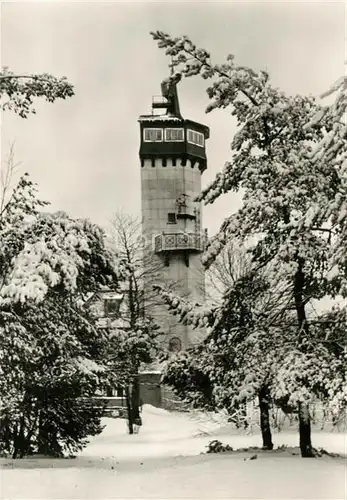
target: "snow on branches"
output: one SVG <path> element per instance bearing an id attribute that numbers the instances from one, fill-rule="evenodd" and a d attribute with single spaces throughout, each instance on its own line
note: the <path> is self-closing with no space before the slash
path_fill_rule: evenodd
<path id="1" fill-rule="evenodd" d="M 274 398 L 280 400 L 286 398 L 290 406 L 295 406 L 299 403 L 306 403 L 313 402 L 318 398 L 328 403 L 327 406 L 334 416 L 338 416 L 347 405 L 347 392 L 346 390 L 347 382 L 345 370 L 345 359 L 335 356 L 324 346 L 318 344 L 311 352 L 305 353 L 298 350 L 288 350 L 274 373 L 274 378 L 272 381 L 272 387 Z"/>
<path id="2" fill-rule="evenodd" d="M 68 292 L 75 292 L 82 281 L 91 292 L 97 289 L 97 283 L 106 285 L 116 281 L 118 273 L 111 256 L 106 249 L 101 229 L 86 220 L 73 220 L 63 213 L 37 215 L 32 223 L 23 230 L 18 240 L 8 231 L 6 242 L 12 251 L 10 238 L 15 238 L 13 244 L 17 246 L 17 251 L 12 259 L 12 267 L 4 278 L 0 298 L 2 304 L 32 300 L 39 302 L 43 300 L 49 289 L 61 286 Z"/>
<path id="3" fill-rule="evenodd" d="M 212 328 L 203 346 L 209 360 L 206 368 L 216 404 L 227 408 L 258 395 L 260 406 L 264 406 L 264 394 L 288 404 L 298 411 L 300 423 L 300 446 L 303 457 L 314 456 L 311 443 L 308 405 L 315 397 L 340 409 L 347 404 L 343 369 L 345 355 L 336 342 L 324 338 L 332 329 L 320 315 L 314 322 L 307 309 L 323 297 L 347 296 L 347 130 L 346 126 L 347 78 L 340 79 L 327 94 L 335 93 L 335 101 L 329 106 L 324 106 L 311 96 L 290 96 L 273 86 L 267 73 L 236 64 L 234 56 L 229 55 L 223 64 L 214 64 L 207 50 L 198 48 L 188 37 L 174 37 L 159 31 L 151 34 L 166 54 L 173 57 L 174 78 L 198 76 L 211 81 L 207 91 L 210 101 L 206 112 L 227 107 L 236 119 L 238 129 L 231 141 L 231 157 L 212 183 L 203 190 L 197 200 L 209 205 L 224 193 L 243 190 L 242 207 L 223 221 L 219 231 L 210 241 L 203 257 L 205 268 L 210 267 L 229 242 L 236 240 L 246 246 L 252 265 L 252 271 L 234 284 L 225 294 Z M 181 366 L 176 366 L 177 374 L 183 374 L 180 380 L 172 379 L 176 385 L 186 380 L 183 375 L 188 371 L 191 376 L 201 369 L 198 358 L 200 352 L 192 350 L 190 357 L 181 360 Z M 196 308 L 172 296 L 164 296 L 166 300 L 181 318 L 195 324 Z M 286 300 L 270 290 L 280 290 L 284 285 Z M 332 320 L 339 323 L 343 315 L 334 312 Z M 334 335 L 341 339 L 341 331 L 334 326 Z M 266 277 L 258 271 L 271 268 Z"/>
<path id="4" fill-rule="evenodd" d="M 343 176 L 330 161 L 312 161 L 310 156 L 316 145 L 323 141 L 328 132 L 332 130 L 345 105 L 345 78 L 337 86 L 341 93 L 332 110 L 328 112 L 312 97 L 288 96 L 271 85 L 268 74 L 263 71 L 256 72 L 249 68 L 236 64 L 234 56 L 229 55 L 223 64 L 213 64 L 210 55 L 206 50 L 197 48 L 188 37 L 174 37 L 159 31 L 151 34 L 159 47 L 165 49 L 166 53 L 174 58 L 175 75 L 187 77 L 199 75 L 203 78 L 213 80 L 207 91 L 211 103 L 206 110 L 230 107 L 231 113 L 237 118 L 238 130 L 231 143 L 232 155 L 231 161 L 226 162 L 224 169 L 208 187 L 204 189 L 198 199 L 210 204 L 222 194 L 232 190 L 244 189 L 244 204 L 238 213 L 225 220 L 218 235 L 209 242 L 204 258 L 204 263 L 208 268 L 229 239 L 238 238 L 245 241 L 249 236 L 271 231 L 273 235 L 270 254 L 281 253 L 281 259 L 291 259 L 296 240 L 305 238 L 302 233 L 311 229 L 317 232 L 308 238 L 312 241 L 325 235 L 318 232 L 328 220 L 327 207 L 336 205 L 335 194 L 340 189 L 345 194 Z M 257 249 L 257 253 L 262 255 L 269 250 L 269 241 Z M 318 113 L 320 119 L 314 121 Z"/>
<path id="5" fill-rule="evenodd" d="M 1 277 L 0 300 L 0 337 L 2 348 L 0 355 L 1 366 L 0 373 L 2 399 L 0 417 L 2 432 L 0 439 L 0 452 L 10 452 L 14 458 L 34 450 L 60 454 L 64 451 L 80 449 L 87 436 L 100 432 L 101 410 L 86 405 L 80 398 L 93 396 L 100 385 L 109 381 L 110 377 L 104 358 L 108 345 L 108 340 L 96 327 L 96 321 L 83 306 L 85 297 L 105 287 L 116 287 L 123 274 L 123 264 L 114 260 L 113 254 L 107 249 L 103 231 L 88 220 L 74 220 L 64 213 L 41 213 L 40 209 L 44 204 L 37 199 L 35 186 L 24 176 L 2 208 L 0 216 L 0 259 Z M 41 436 L 43 426 L 47 426 L 45 436 Z"/>
<path id="6" fill-rule="evenodd" d="M 53 103 L 56 99 L 65 99 L 74 95 L 73 86 L 69 83 L 65 77 L 57 78 L 49 74 L 31 75 L 25 75 L 15 74 L 5 67 L 0 73 L 0 109 L 4 111 L 9 110 L 13 111 L 23 118 L 27 118 L 30 113 L 36 113 L 33 107 L 34 99 L 43 97 L 49 102 Z"/>
<path id="7" fill-rule="evenodd" d="M 73 220 L 64 213 L 43 213 L 39 210 L 48 204 L 37 199 L 35 186 L 25 174 L 14 189 L 9 193 L 13 164 L 9 164 L 6 175 L 2 177 L 0 208 L 0 263 L 1 275 L 0 298 L 0 338 L 1 342 L 0 363 L 0 389 L 3 396 L 0 406 L 0 453 L 22 458 L 25 454 L 38 453 L 53 456 L 62 456 L 64 452 L 74 452 L 81 449 L 87 443 L 87 437 L 101 432 L 100 420 L 103 410 L 95 407 L 89 399 L 102 384 L 109 383 L 109 374 L 103 362 L 108 340 L 96 327 L 96 321 L 83 306 L 85 297 L 105 286 L 116 287 L 124 271 L 123 263 L 116 260 L 107 248 L 103 232 L 87 220 Z M 12 110 L 23 118 L 34 112 L 34 99 L 43 98 L 50 102 L 72 96 L 73 88 L 65 78 L 58 79 L 50 75 L 15 75 L 6 68 L 0 74 L 0 110 Z"/>
<path id="8" fill-rule="evenodd" d="M 108 375 L 103 362 L 104 341 L 87 312 L 68 297 L 56 293 L 46 297 L 44 301 L 38 304 L 30 302 L 20 306 L 16 304 L 0 309 L 0 339 L 2 348 L 0 354 L 0 387 L 1 391 L 0 418 L 1 426 L 0 447 L 1 453 L 11 453 L 14 458 L 32 452 L 44 453 L 41 446 L 45 445 L 45 454 L 53 455 L 54 449 L 62 451 L 73 451 L 80 448 L 82 442 L 81 438 L 93 434 L 92 428 L 99 423 L 100 411 L 89 411 L 80 403 L 79 398 L 92 396 L 101 384 L 107 382 Z M 47 426 L 49 433 L 41 435 L 43 426 Z"/>
<path id="9" fill-rule="evenodd" d="M 179 317 L 179 321 L 186 325 L 190 325 L 196 328 L 204 328 L 212 326 L 216 318 L 217 308 L 199 304 L 181 298 L 173 292 L 165 290 L 166 289 L 159 285 L 154 285 L 153 287 L 167 305 L 169 310 L 173 315 L 177 315 Z"/>
<path id="10" fill-rule="evenodd" d="M 123 262 L 112 253 L 107 245 L 105 235 L 102 229 L 87 220 L 74 220 L 63 212 L 54 213 L 40 212 L 41 208 L 48 204 L 38 199 L 36 186 L 25 173 L 14 188 L 7 202 L 3 204 L 0 216 L 0 260 L 2 277 L 0 291 L 0 302 L 2 306 L 17 303 L 24 303 L 28 300 L 40 303 L 51 289 L 67 293 L 92 293 L 104 286 L 116 287 L 119 280 L 123 279 L 126 269 Z"/>
<path id="11" fill-rule="evenodd" d="M 324 106 L 324 117 L 330 121 L 330 126 L 325 132 L 324 136 L 313 149 L 309 157 L 310 164 L 329 164 L 336 174 L 337 182 L 335 181 L 334 198 L 325 208 L 324 214 L 334 235 L 331 241 L 332 245 L 329 254 L 329 270 L 334 276 L 330 291 L 333 295 L 340 294 L 347 297 L 347 254 L 345 250 L 347 245 L 347 77 L 343 76 L 328 91 L 321 96 L 323 98 L 331 96 L 336 97 L 331 105 Z M 314 123 L 321 120 L 321 116 L 316 116 L 313 122 L 308 123 L 307 128 L 314 127 Z"/>

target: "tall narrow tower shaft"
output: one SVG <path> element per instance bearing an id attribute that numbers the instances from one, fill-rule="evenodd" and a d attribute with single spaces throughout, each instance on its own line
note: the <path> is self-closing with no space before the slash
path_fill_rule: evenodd
<path id="1" fill-rule="evenodd" d="M 144 264 L 155 270 L 145 285 L 145 307 L 149 309 L 149 314 L 155 317 L 164 333 L 163 343 L 171 350 L 185 349 L 193 342 L 198 334 L 189 327 L 178 323 L 177 319 L 169 313 L 165 304 L 153 296 L 153 284 L 159 284 L 170 289 L 179 296 L 203 303 L 205 296 L 204 270 L 201 261 L 201 254 L 204 250 L 205 238 L 201 220 L 201 204 L 195 201 L 201 190 L 201 176 L 207 165 L 205 143 L 209 136 L 209 129 L 204 125 L 181 117 L 177 91 L 177 81 L 170 79 L 162 83 L 162 96 L 153 99 L 152 114 L 140 116 L 140 150 L 142 206 L 142 229 L 145 245 Z M 155 114 L 158 110 L 164 110 L 164 114 Z"/>

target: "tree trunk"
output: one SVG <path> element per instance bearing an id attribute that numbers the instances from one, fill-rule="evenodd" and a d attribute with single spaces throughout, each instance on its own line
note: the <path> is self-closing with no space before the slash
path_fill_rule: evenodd
<path id="1" fill-rule="evenodd" d="M 309 338 L 309 328 L 307 323 L 304 299 L 304 294 L 305 276 L 303 270 L 304 262 L 302 258 L 298 258 L 298 268 L 295 274 L 294 281 L 294 297 L 299 329 L 298 345 L 302 353 L 307 352 L 307 342 Z M 311 429 L 309 409 L 307 404 L 303 403 L 299 403 L 298 407 L 299 419 L 300 448 L 302 457 L 314 457 L 311 441 Z"/>
<path id="2" fill-rule="evenodd" d="M 13 448 L 12 459 L 16 459 L 18 456 L 20 447 L 19 438 L 19 433 L 18 426 L 16 426 L 16 428 L 13 434 Z"/>
<path id="3" fill-rule="evenodd" d="M 263 442 L 263 449 L 272 450 L 273 448 L 272 438 L 270 426 L 269 412 L 268 391 L 267 387 L 261 387 L 258 397 L 259 398 L 260 418 L 260 423 Z"/>
<path id="4" fill-rule="evenodd" d="M 37 449 L 38 453 L 42 455 L 49 456 L 50 454 L 50 438 L 47 426 L 45 421 L 44 420 L 43 415 L 41 410 L 40 412 L 39 419 L 38 434 Z"/>
<path id="5" fill-rule="evenodd" d="M 140 419 L 140 392 L 139 377 L 138 372 L 137 374 L 134 378 L 133 385 L 132 383 L 131 400 L 133 421 L 134 423 L 135 419 Z"/>
<path id="6" fill-rule="evenodd" d="M 126 401 L 128 417 L 128 424 L 129 434 L 133 434 L 134 433 L 133 424 L 133 418 L 132 411 L 131 398 L 129 386 L 126 386 Z"/>
<path id="7" fill-rule="evenodd" d="M 300 443 L 301 457 L 314 457 L 314 454 L 311 442 L 311 427 L 309 411 L 308 405 L 304 403 L 298 403 L 299 427 Z"/>
<path id="8" fill-rule="evenodd" d="M 14 459 L 19 458 L 23 458 L 26 452 L 27 446 L 27 442 L 25 438 L 25 418 L 23 414 L 22 415 L 20 419 L 19 428 L 14 440 L 14 449 L 12 457 Z"/>
<path id="9" fill-rule="evenodd" d="M 299 331 L 298 342 L 300 348 L 304 351 L 309 334 L 309 330 L 307 322 L 306 315 L 304 297 L 305 276 L 303 271 L 303 267 L 304 263 L 302 259 L 299 259 L 298 264 L 298 268 L 295 274 L 294 281 L 294 293 L 295 307 L 297 315 Z"/>
<path id="10" fill-rule="evenodd" d="M 26 436 L 26 422 L 31 409 L 31 399 L 27 392 L 25 392 L 22 403 L 21 415 L 19 421 L 19 426 L 17 427 L 17 431 L 14 437 L 14 449 L 13 453 L 12 458 L 23 458 L 28 451 L 29 447 L 29 442 Z"/>

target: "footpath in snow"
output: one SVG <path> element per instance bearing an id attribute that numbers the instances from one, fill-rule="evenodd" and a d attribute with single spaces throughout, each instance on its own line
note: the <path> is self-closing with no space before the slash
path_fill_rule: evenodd
<path id="1" fill-rule="evenodd" d="M 225 444 L 230 444 L 234 449 L 260 445 L 260 434 L 246 434 L 196 414 L 172 413 L 145 405 L 143 415 L 143 426 L 139 434 L 131 436 L 126 433 L 126 421 L 118 419 L 104 419 L 105 428 L 102 434 L 92 439 L 87 448 L 75 459 L 47 459 L 1 460 L 1 499 L 85 499 L 104 500 L 113 498 L 162 499 L 194 498 L 265 499 L 346 499 L 345 481 L 346 463 L 343 458 L 324 457 L 316 459 L 301 459 L 294 448 L 281 451 L 256 453 L 257 459 L 250 460 L 251 453 L 211 454 L 201 454 L 212 439 L 218 439 Z M 346 436 L 339 432 L 313 432 L 313 443 L 316 448 L 321 447 L 332 453 L 346 454 Z M 296 448 L 299 436 L 295 430 L 273 434 L 275 447 L 283 445 Z"/>

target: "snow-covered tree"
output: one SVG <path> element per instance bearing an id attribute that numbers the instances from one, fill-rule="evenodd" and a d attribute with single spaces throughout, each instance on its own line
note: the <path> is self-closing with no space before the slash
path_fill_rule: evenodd
<path id="1" fill-rule="evenodd" d="M 107 372 L 102 362 L 103 343 L 92 321 L 81 307 L 71 297 L 64 297 L 51 291 L 39 305 L 28 301 L 25 306 L 18 304 L 0 311 L 1 361 L 1 423 L 0 438 L 1 452 L 20 458 L 26 454 L 37 453 L 53 456 L 60 456 L 66 453 L 73 453 L 84 445 L 87 437 L 101 431 L 100 422 L 101 412 L 90 404 L 86 398 L 91 397 Z"/>
<path id="2" fill-rule="evenodd" d="M 105 358 L 111 382 L 124 388 L 125 392 L 127 409 L 128 427 L 130 435 L 134 433 L 134 424 L 139 425 L 137 422 L 141 421 L 140 408 L 142 404 L 140 396 L 140 374 L 142 369 L 155 361 L 160 351 L 160 346 L 158 339 L 157 327 L 150 318 L 137 319 L 136 326 L 131 328 L 126 326 L 120 327 L 115 326 L 109 328 L 107 354 Z"/>
<path id="3" fill-rule="evenodd" d="M 116 365 L 110 363 L 116 373 L 121 373 L 127 397 L 129 432 L 133 434 L 133 423 L 140 418 L 140 396 L 139 373 L 141 368 L 154 362 L 160 353 L 159 328 L 153 316 L 155 308 L 158 304 L 158 295 L 146 285 L 161 273 L 162 265 L 158 260 L 153 259 L 152 255 L 144 252 L 141 223 L 137 218 L 127 214 L 120 212 L 113 215 L 108 232 L 111 249 L 115 248 L 116 254 L 127 267 L 127 272 L 122 286 L 126 305 L 122 314 L 122 328 L 115 327 L 111 333 L 110 353 L 111 359 L 115 360 Z"/>
<path id="4" fill-rule="evenodd" d="M 241 413 L 243 404 L 258 399 L 260 411 L 260 426 L 262 433 L 264 447 L 272 450 L 272 444 L 269 417 L 270 391 L 284 336 L 285 330 L 278 325 L 289 321 L 292 313 L 288 308 L 289 302 L 288 287 L 281 280 L 275 289 L 267 280 L 265 269 L 258 271 L 248 266 L 242 266 L 246 272 L 238 275 L 236 270 L 231 269 L 228 286 L 223 295 L 220 306 L 215 306 L 207 310 L 206 306 L 192 305 L 162 290 L 160 292 L 171 309 L 180 315 L 181 320 L 188 322 L 194 326 L 205 325 L 208 331 L 207 335 L 202 343 L 170 360 L 163 379 L 174 388 L 178 395 L 199 407 L 227 410 L 232 418 Z"/>
<path id="5" fill-rule="evenodd" d="M 246 274 L 251 270 L 252 266 L 251 258 L 248 254 L 247 249 L 243 246 L 238 245 L 236 241 L 229 241 L 224 248 L 216 258 L 211 266 L 205 271 L 206 293 L 206 302 L 213 304 L 219 304 L 223 296 L 228 289 L 230 289 L 238 279 Z"/>
<path id="6" fill-rule="evenodd" d="M 136 217 L 123 212 L 119 212 L 114 214 L 107 229 L 108 239 L 110 243 L 110 248 L 114 248 L 116 255 L 126 263 L 128 268 L 127 281 L 127 294 L 129 305 L 129 313 L 128 320 L 129 324 L 135 324 L 137 318 L 145 317 L 149 318 L 154 316 L 156 307 L 160 304 L 160 299 L 156 293 L 148 286 L 148 282 L 154 282 L 161 275 L 164 265 L 160 260 L 154 258 L 149 252 L 145 252 L 144 239 L 142 234 L 141 221 Z"/>
<path id="7" fill-rule="evenodd" d="M 250 247 L 251 260 L 258 266 L 272 265 L 274 283 L 285 272 L 292 284 L 292 304 L 296 314 L 294 339 L 283 345 L 283 369 L 280 376 L 282 395 L 289 395 L 291 404 L 298 406 L 301 456 L 313 456 L 308 405 L 316 391 L 318 375 L 327 364 L 325 347 L 311 342 L 313 331 L 307 313 L 307 304 L 315 299 L 320 299 L 328 293 L 337 293 L 328 283 L 337 283 L 339 293 L 345 294 L 346 266 L 345 238 L 346 230 L 346 125 L 343 119 L 346 111 L 346 78 L 342 79 L 336 87 L 339 96 L 331 107 L 323 108 L 314 97 L 290 96 L 272 86 L 267 73 L 236 64 L 233 55 L 229 55 L 223 64 L 213 64 L 207 51 L 196 47 L 188 37 L 173 38 L 162 32 L 154 32 L 153 37 L 169 56 L 174 58 L 175 76 L 188 77 L 197 75 L 213 81 L 207 90 L 211 102 L 206 111 L 230 107 L 239 129 L 231 141 L 232 157 L 213 181 L 201 194 L 199 200 L 209 204 L 225 192 L 243 190 L 243 204 L 239 211 L 226 219 L 217 235 L 211 240 L 204 257 L 205 266 L 209 267 L 226 243 L 236 238 L 242 242 L 256 241 Z M 298 359 L 294 370 L 289 368 L 294 359 Z"/>
<path id="8" fill-rule="evenodd" d="M 116 287 L 124 272 L 122 265 L 107 248 L 103 231 L 87 220 L 75 220 L 62 213 L 42 213 L 41 208 L 48 204 L 37 199 L 36 187 L 25 173 L 13 189 L 9 191 L 11 167 L 2 179 L 0 222 L 0 315 L 1 359 L 0 448 L 2 453 L 11 453 L 13 457 L 21 457 L 28 453 L 38 452 L 57 455 L 78 450 L 85 443 L 87 436 L 101 431 L 100 420 L 101 412 L 83 399 L 93 394 L 96 388 L 109 375 L 103 360 L 109 340 L 96 329 L 95 321 L 83 306 L 86 297 L 105 286 Z M 59 80 L 49 75 L 23 76 L 4 70 L 0 75 L 0 97 L 2 110 L 13 110 L 23 118 L 33 111 L 34 98 L 42 97 L 51 102 L 73 95 L 72 86 L 64 79 Z"/>
<path id="9" fill-rule="evenodd" d="M 103 232 L 87 220 L 73 220 L 63 213 L 52 214 L 36 212 L 34 196 L 24 189 L 27 185 L 24 178 L 2 217 L 3 241 L 0 252 L 2 267 L 0 298 L 1 375 L 2 394 L 1 407 L 1 419 L 2 423 L 1 448 L 15 457 L 31 452 L 57 454 L 78 449 L 84 444 L 86 436 L 100 431 L 100 411 L 77 398 L 91 396 L 99 385 L 105 384 L 109 371 L 103 361 L 108 349 L 109 338 L 96 329 L 95 320 L 83 306 L 85 298 L 94 292 L 106 286 L 116 288 L 123 272 L 121 266 L 114 262 L 113 255 L 107 250 Z"/>

